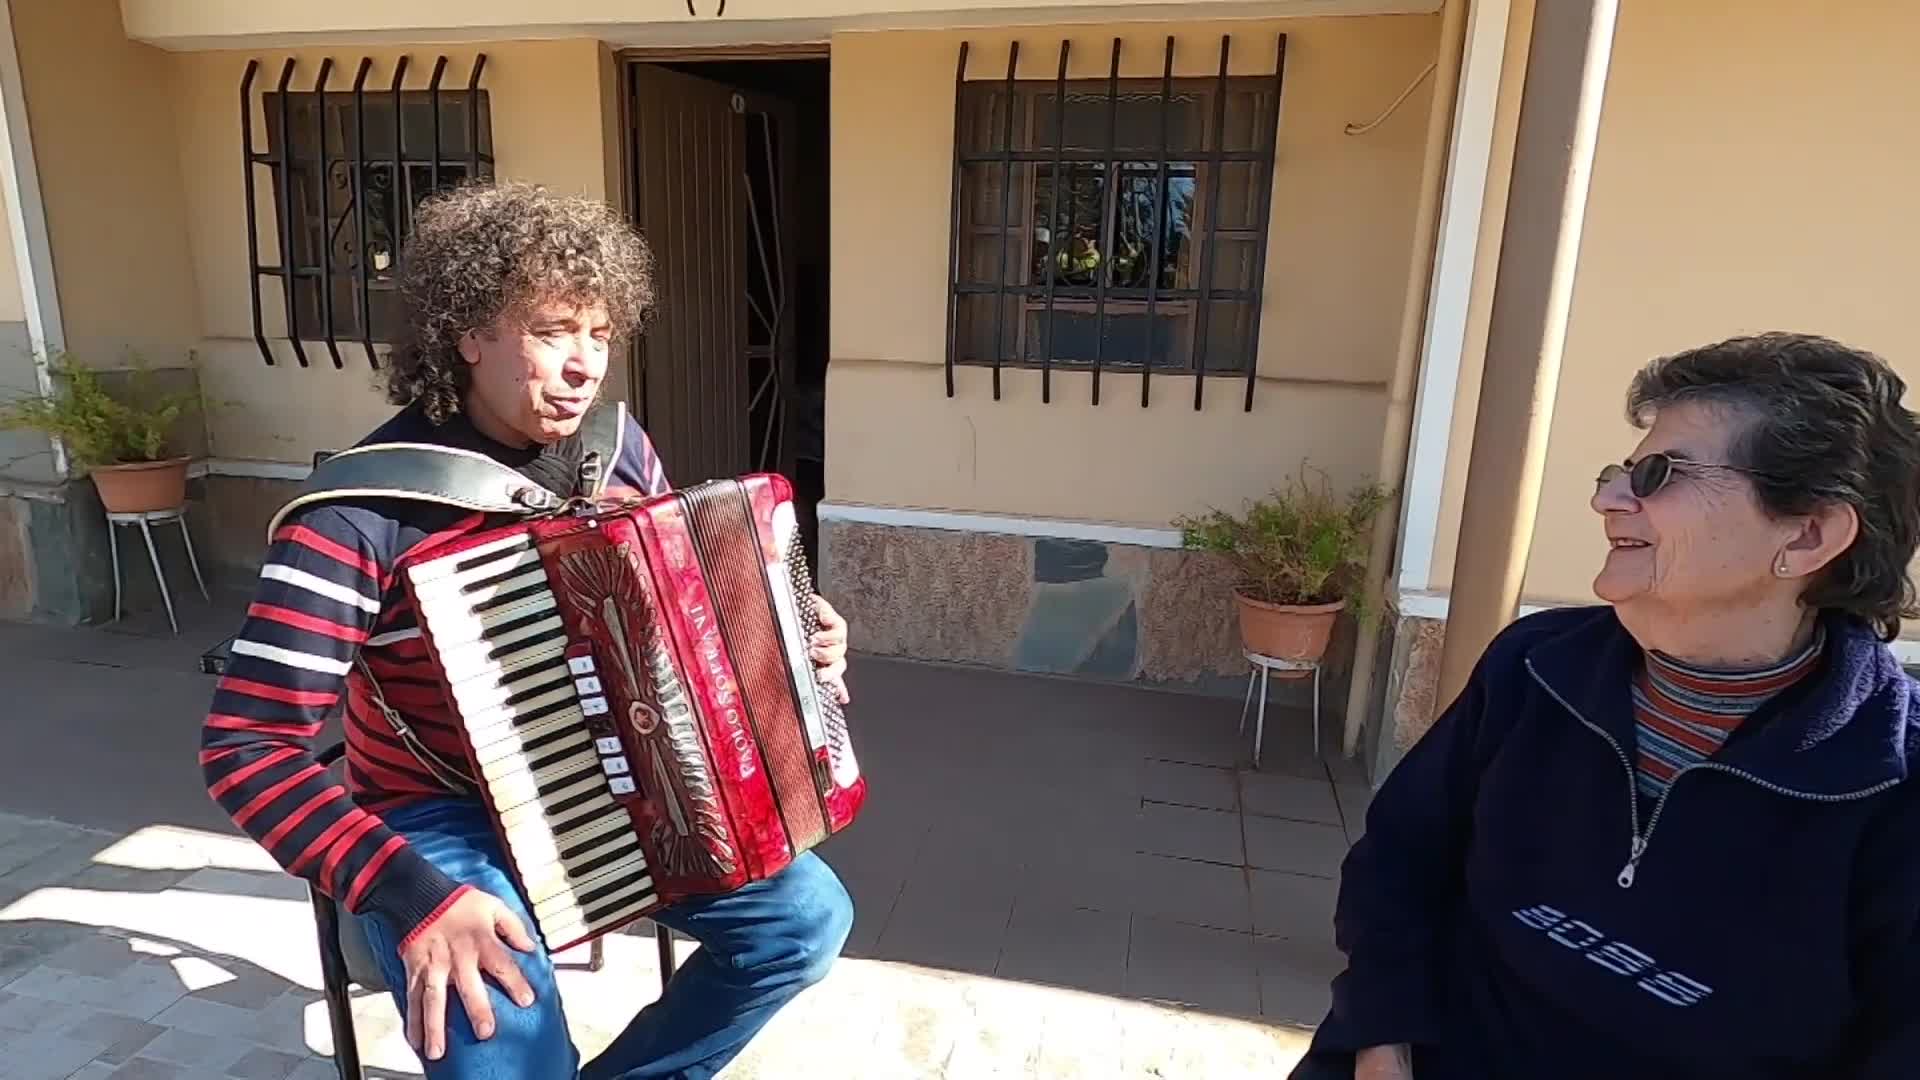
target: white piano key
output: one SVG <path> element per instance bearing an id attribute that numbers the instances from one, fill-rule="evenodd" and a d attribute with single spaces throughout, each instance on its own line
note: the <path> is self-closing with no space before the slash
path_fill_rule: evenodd
<path id="1" fill-rule="evenodd" d="M 556 610 L 557 604 L 552 592 L 541 592 L 520 598 L 512 603 L 477 613 L 470 610 L 457 608 L 441 608 L 430 621 L 423 617 L 429 624 L 437 647 L 443 650 L 478 641 L 488 636 L 493 628 L 526 616 Z"/>
<path id="2" fill-rule="evenodd" d="M 437 640 L 441 665 L 449 681 L 457 680 L 465 673 L 486 662 L 502 663 L 509 656 L 524 649 L 525 645 L 538 639 L 555 638 L 564 641 L 564 623 L 556 613 L 546 618 L 514 629 L 450 647 Z M 497 652 L 498 656 L 489 659 L 489 655 Z"/>
<path id="3" fill-rule="evenodd" d="M 476 758 L 484 761 L 493 758 L 496 746 L 504 752 L 512 752 L 519 746 L 562 728 L 580 726 L 585 731 L 583 716 L 576 707 L 568 707 L 529 722 L 524 722 L 517 716 L 506 717 L 484 728 L 471 731 L 469 735 Z"/>
<path id="4" fill-rule="evenodd" d="M 456 570 L 425 581 L 415 578 L 414 594 L 423 604 L 445 598 L 462 598 L 464 590 L 470 587 L 473 583 L 529 567 L 542 567 L 542 557 L 537 548 L 529 546 L 501 554 L 498 558 L 488 559 L 462 570 Z"/>
<path id="5" fill-rule="evenodd" d="M 409 576 L 417 584 L 441 580 L 455 573 L 460 565 L 474 559 L 515 549 L 531 547 L 533 539 L 529 532 L 510 535 L 445 556 L 416 564 L 409 569 Z"/>
<path id="6" fill-rule="evenodd" d="M 578 715 L 578 707 L 569 687 L 563 686 L 518 703 L 508 704 L 503 701 L 485 709 L 467 715 L 464 722 L 470 732 L 479 733 L 516 718 L 534 713 L 550 705 L 565 703 L 568 710 Z"/>

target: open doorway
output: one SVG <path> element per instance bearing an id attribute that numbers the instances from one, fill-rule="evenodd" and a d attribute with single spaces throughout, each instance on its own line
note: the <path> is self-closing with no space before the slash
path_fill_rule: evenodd
<path id="1" fill-rule="evenodd" d="M 779 472 L 793 483 L 808 560 L 817 567 L 817 506 L 824 494 L 824 412 L 828 343 L 828 61 L 822 56 L 713 59 L 654 57 L 628 63 L 629 184 L 633 215 L 655 251 L 660 294 L 658 320 L 633 353 L 634 406 L 678 484 L 755 472 Z"/>

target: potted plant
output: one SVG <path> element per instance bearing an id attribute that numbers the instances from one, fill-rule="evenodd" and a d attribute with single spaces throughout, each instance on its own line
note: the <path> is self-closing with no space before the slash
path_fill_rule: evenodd
<path id="1" fill-rule="evenodd" d="M 169 436 L 181 413 L 198 399 L 196 393 L 151 393 L 149 370 L 137 361 L 131 373 L 129 393 L 120 398 L 108 392 L 99 373 L 63 357 L 48 366 L 56 384 L 53 394 L 28 396 L 0 406 L 0 429 L 30 429 L 60 440 L 77 469 L 91 476 L 105 508 L 112 513 L 135 513 L 177 508 L 184 504 L 189 456 L 170 453 Z"/>
<path id="2" fill-rule="evenodd" d="M 1324 655 L 1334 623 L 1343 610 L 1357 609 L 1364 599 L 1364 575 L 1374 519 L 1389 498 L 1379 484 L 1363 484 L 1337 496 L 1323 473 L 1318 484 L 1308 482 L 1304 465 L 1300 475 L 1266 498 L 1249 501 L 1238 515 L 1215 509 L 1203 514 L 1182 516 L 1175 521 L 1186 549 L 1224 556 L 1238 573 L 1234 589 L 1242 643 L 1249 651 L 1282 659 L 1316 663 Z"/>

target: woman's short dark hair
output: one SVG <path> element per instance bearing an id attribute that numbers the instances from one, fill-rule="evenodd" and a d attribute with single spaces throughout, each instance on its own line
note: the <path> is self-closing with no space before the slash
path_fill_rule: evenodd
<path id="1" fill-rule="evenodd" d="M 654 307 L 653 258 L 644 241 L 611 205 L 596 199 L 558 194 L 528 183 L 503 181 L 470 184 L 425 200 L 416 212 L 403 252 L 399 281 L 404 310 L 404 333 L 393 352 L 387 375 L 388 400 L 397 405 L 420 404 L 430 421 L 440 424 L 457 412 L 471 376 L 457 349 L 464 333 L 492 325 L 502 314 L 547 301 L 606 305 L 616 340 L 642 327 Z"/>
<path id="2" fill-rule="evenodd" d="M 1750 470 L 1761 507 L 1778 518 L 1806 514 L 1823 505 L 1844 502 L 1857 512 L 1860 527 L 1854 543 L 1810 583 L 1802 598 L 1811 607 L 1846 611 L 1871 623 L 1887 641 L 1898 636 L 1902 618 L 1920 615 L 1909 567 L 1920 540 L 1920 422 L 1901 402 L 1906 384 L 1880 356 L 1819 336 L 1783 332 L 1736 338 L 1656 359 L 1635 376 L 1627 396 L 1628 418 L 1644 428 L 1662 406 L 1699 401 L 1728 408 L 1746 422 L 1730 444 L 1731 463 Z"/>

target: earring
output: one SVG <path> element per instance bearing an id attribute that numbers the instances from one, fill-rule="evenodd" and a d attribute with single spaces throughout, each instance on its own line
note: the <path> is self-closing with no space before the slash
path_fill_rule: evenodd
<path id="1" fill-rule="evenodd" d="M 1783 551 L 1779 557 L 1775 567 L 1775 572 L 1777 576 L 1784 577 L 1788 575 L 1789 568 Z"/>

